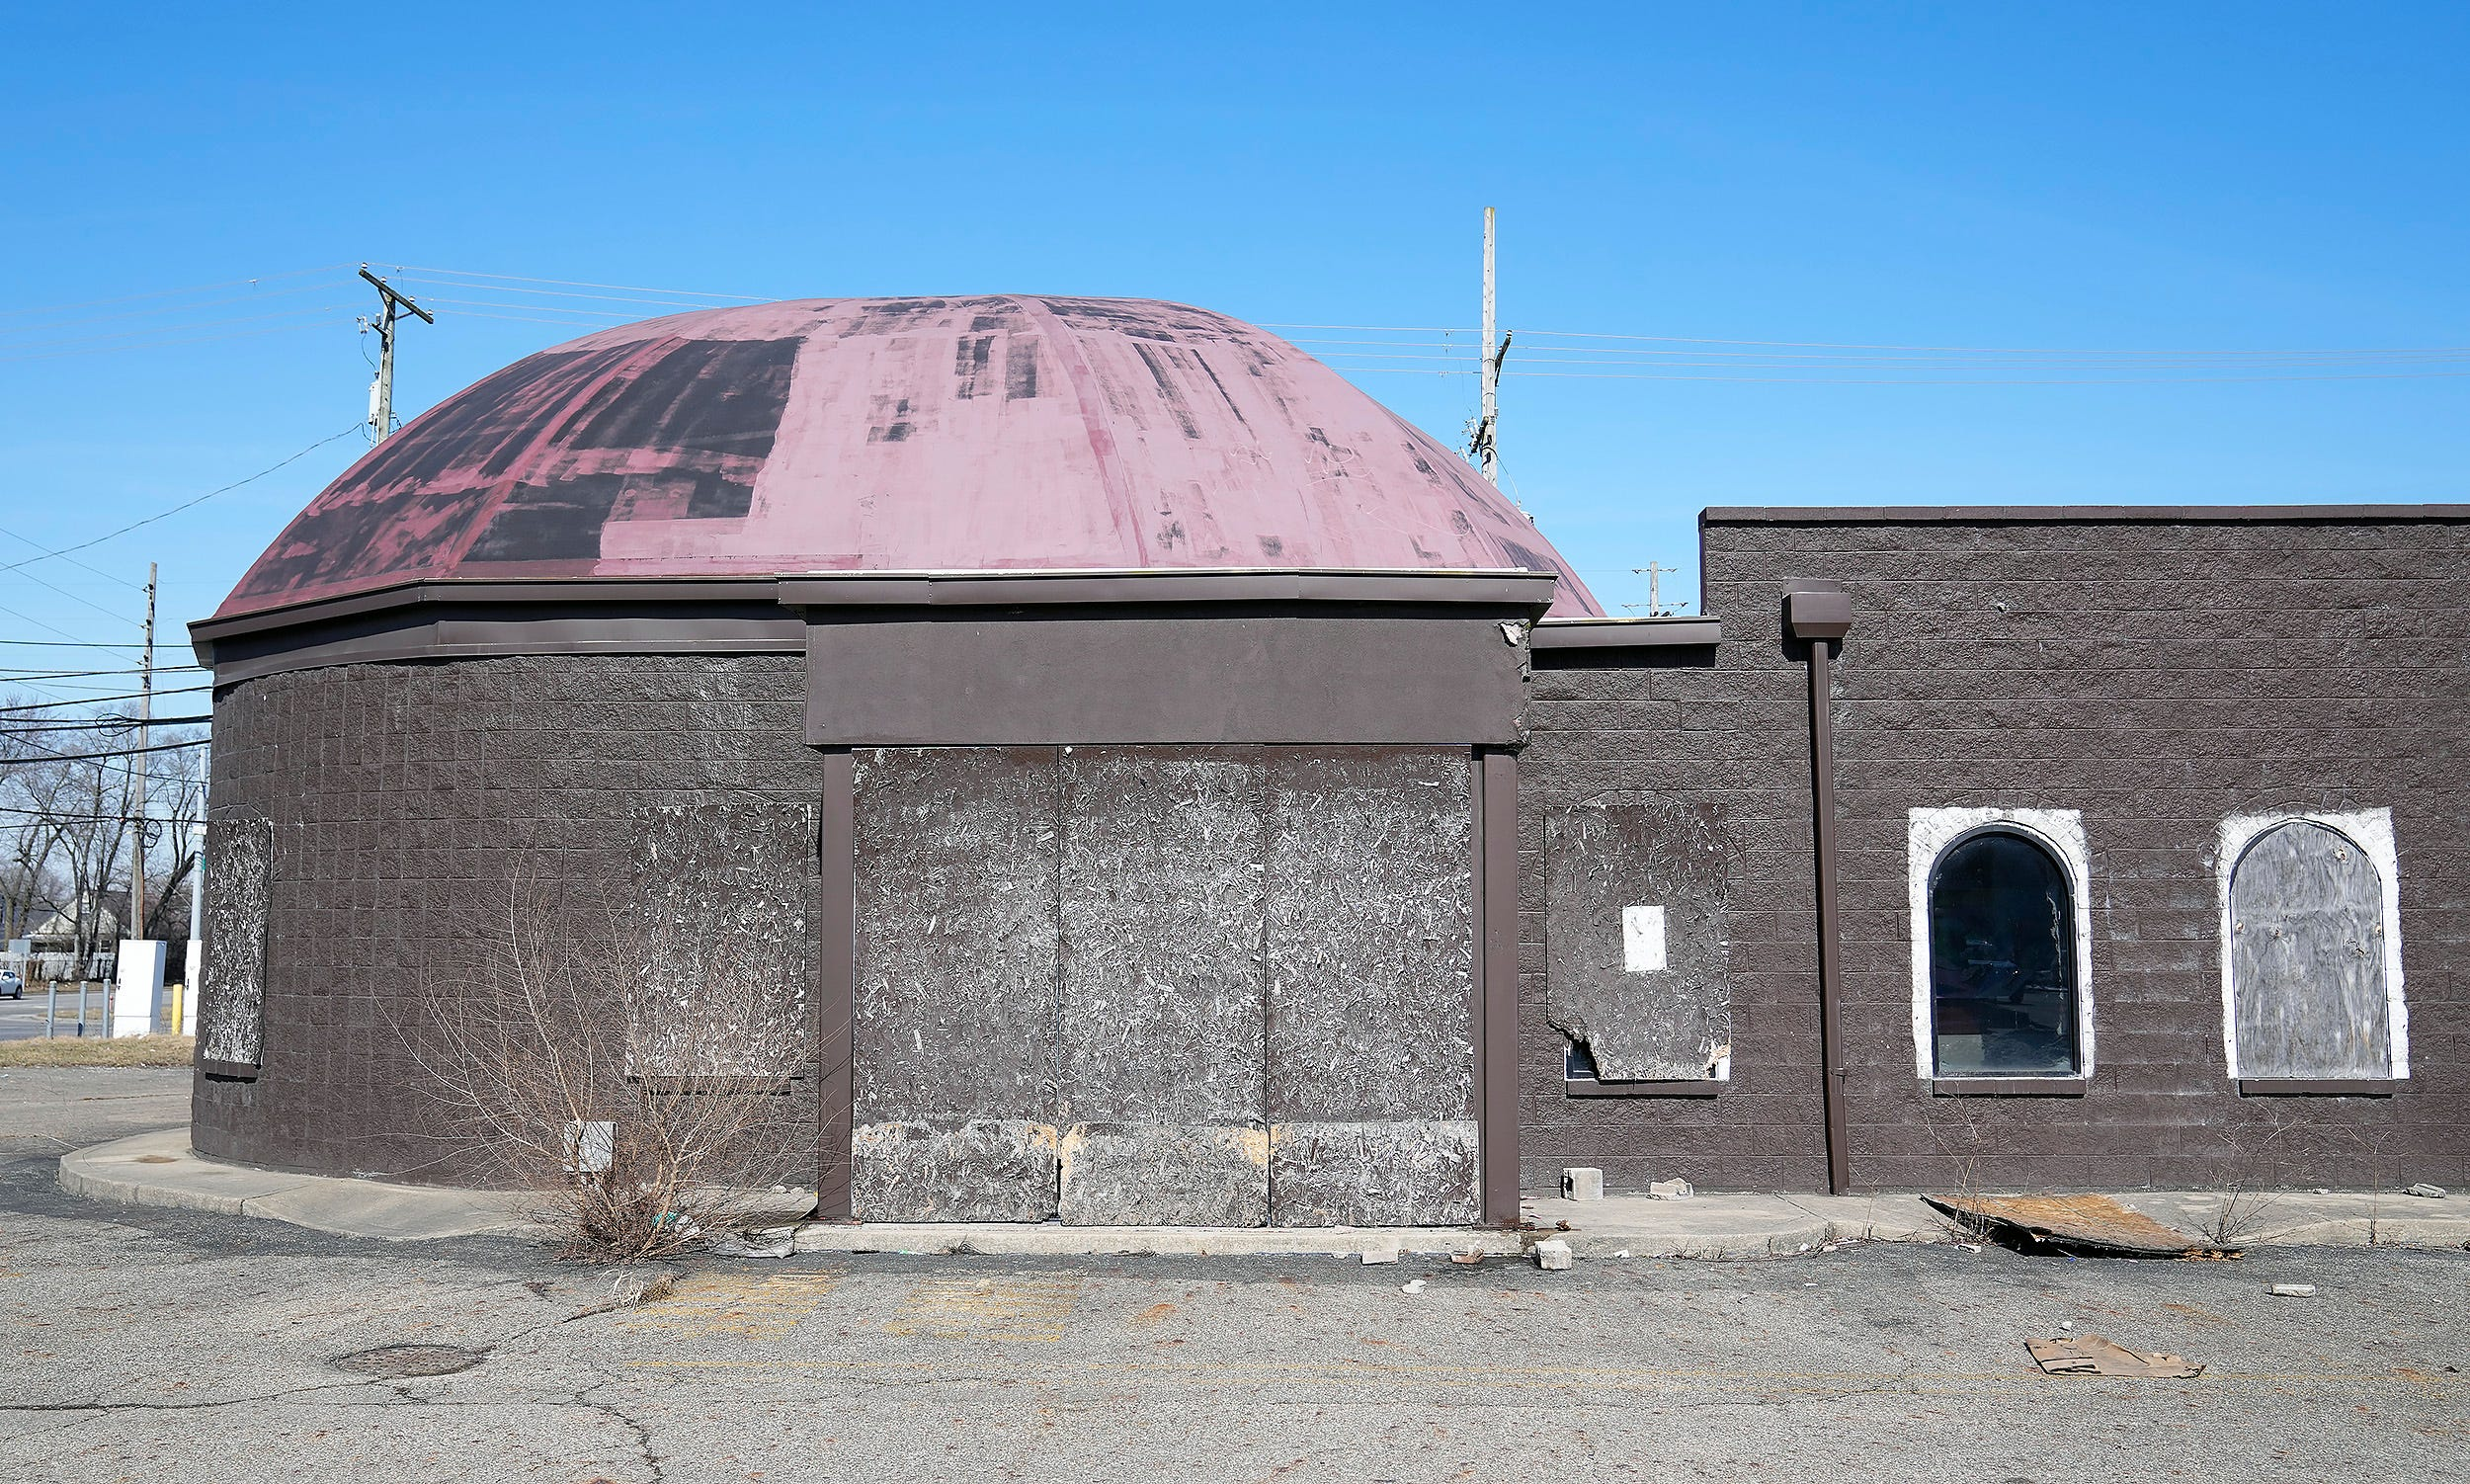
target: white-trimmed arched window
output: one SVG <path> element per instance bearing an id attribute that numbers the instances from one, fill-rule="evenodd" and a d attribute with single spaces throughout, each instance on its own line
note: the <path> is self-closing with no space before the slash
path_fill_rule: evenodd
<path id="1" fill-rule="evenodd" d="M 2224 1033 L 2230 1077 L 2249 1081 L 2336 1082 L 2408 1078 L 2408 1029 L 2402 978 L 2397 857 L 2389 809 L 2237 816 L 2223 822 L 2216 866 L 2221 914 Z"/>
<path id="2" fill-rule="evenodd" d="M 1914 986 L 1913 1018 L 1918 1075 L 1929 1080 L 2088 1078 L 2093 1066 L 2093 1023 L 2090 993 L 2089 862 L 2080 812 L 2071 810 L 1943 808 L 1911 810 L 1908 853 Z"/>

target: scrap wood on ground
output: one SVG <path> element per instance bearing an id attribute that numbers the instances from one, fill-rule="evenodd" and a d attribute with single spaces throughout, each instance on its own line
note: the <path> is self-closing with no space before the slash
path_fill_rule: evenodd
<path id="1" fill-rule="evenodd" d="M 2208 1255 L 2216 1250 L 2200 1238 L 2163 1224 L 2102 1195 L 2026 1196 L 1923 1196 L 1930 1204 L 1970 1227 L 1991 1235 L 2020 1239 L 2024 1244 L 2094 1256 L 2189 1257 Z"/>
<path id="2" fill-rule="evenodd" d="M 2098 1335 L 2026 1340 L 2026 1348 L 2044 1372 L 2053 1375 L 2087 1375 L 2110 1377 L 2192 1378 L 2202 1375 L 2203 1364 L 2191 1364 L 2179 1355 L 2135 1352 Z"/>

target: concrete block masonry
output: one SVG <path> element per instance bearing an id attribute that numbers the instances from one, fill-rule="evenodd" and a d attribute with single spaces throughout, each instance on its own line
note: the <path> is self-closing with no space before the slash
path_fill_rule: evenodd
<path id="1" fill-rule="evenodd" d="M 1602 1169 L 1587 1167 L 1564 1168 L 1561 1177 L 1561 1198 L 1572 1200 L 1601 1200 L 1604 1195 L 1604 1180 Z"/>

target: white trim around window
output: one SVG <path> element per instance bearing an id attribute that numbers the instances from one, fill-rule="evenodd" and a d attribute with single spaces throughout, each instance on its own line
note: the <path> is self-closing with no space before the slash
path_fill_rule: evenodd
<path id="1" fill-rule="evenodd" d="M 1930 882 L 1935 866 L 1947 850 L 1962 839 L 1987 830 L 2003 830 L 2023 836 L 2049 851 L 2067 872 L 2074 920 L 2079 1067 L 2067 1080 L 2089 1081 L 2095 1069 L 2095 1010 L 2093 998 L 2089 849 L 2080 811 L 2067 809 L 1943 807 L 1910 809 L 1908 832 L 1909 926 L 1912 957 L 1912 1024 L 1917 1076 L 1925 1083 L 1935 1081 L 1930 925 Z"/>
<path id="2" fill-rule="evenodd" d="M 2215 862 L 2219 921 L 2218 937 L 2225 1057 L 2229 1078 L 2240 1079 L 2237 1010 L 2232 957 L 2232 885 L 2236 866 L 2251 845 L 2270 830 L 2295 820 L 2313 823 L 2336 832 L 2357 845 L 2379 876 L 2383 933 L 2384 974 L 2388 1004 L 2389 1076 L 2397 1081 L 2409 1078 L 2408 1015 L 2403 983 L 2398 855 L 2390 808 L 2338 812 L 2298 811 L 2230 816 L 2221 823 Z"/>

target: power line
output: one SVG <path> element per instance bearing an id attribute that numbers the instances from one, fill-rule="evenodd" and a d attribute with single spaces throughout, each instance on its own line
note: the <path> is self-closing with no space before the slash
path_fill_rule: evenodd
<path id="1" fill-rule="evenodd" d="M 627 292 L 664 294 L 676 297 L 697 297 L 752 303 L 765 303 L 775 301 L 768 296 L 751 296 L 606 284 L 446 269 L 395 264 L 390 266 L 405 274 L 433 274 L 471 279 L 496 280 L 511 283 L 557 285 L 562 288 L 606 289 Z"/>
<path id="2" fill-rule="evenodd" d="M 73 707 L 104 704 L 115 701 L 139 699 L 141 692 L 27 704 L 0 704 L 0 725 L 5 725 L 9 718 L 22 712 L 62 709 Z M 211 691 L 215 688 L 211 684 L 159 690 L 151 693 L 158 697 L 195 694 Z M 0 678 L 0 685 L 13 683 Z M 198 667 L 162 667 L 192 669 Z"/>
<path id="3" fill-rule="evenodd" d="M 339 433 L 323 438 L 292 454 L 255 473 L 91 539 L 49 551 L 0 567 L 0 572 L 13 571 L 40 561 L 61 556 L 97 545 L 187 510 L 271 474 L 327 445 L 358 432 L 364 424 L 357 422 Z M 133 645 L 89 645 L 84 647 L 141 647 Z M 39 641 L 0 641 L 30 643 Z"/>
<path id="4" fill-rule="evenodd" d="M 134 641 L 82 641 L 66 640 L 62 641 L 0 639 L 0 644 L 24 647 L 140 649 L 143 645 Z M 0 568 L 0 570 L 13 570 L 13 568 Z M 137 673 L 132 670 L 124 673 Z"/>
<path id="5" fill-rule="evenodd" d="M 142 585 L 119 577 L 72 557 L 67 559 L 70 563 L 96 576 L 118 583 L 134 591 L 142 592 Z M 0 529 L 0 535 L 30 546 L 41 547 L 40 542 L 11 531 Z"/>
<path id="6" fill-rule="evenodd" d="M 210 739 L 200 738 L 193 740 L 91 753 L 62 755 L 42 753 L 31 753 L 9 760 L 15 762 L 76 762 L 109 760 L 211 745 Z"/>
<path id="7" fill-rule="evenodd" d="M 0 737 L 20 735 L 25 733 L 78 730 L 133 729 L 141 725 L 163 726 L 189 724 L 210 724 L 214 717 L 209 713 L 202 715 L 154 718 L 149 721 L 133 717 L 119 717 L 73 722 L 47 722 L 29 725 L 20 724 L 4 712 L 0 712 Z"/>
<path id="8" fill-rule="evenodd" d="M 208 291 L 342 270 L 352 266 L 347 263 L 261 276 L 257 278 L 222 282 L 180 289 L 156 290 L 121 296 L 51 305 L 0 309 L 0 315 L 25 315 L 49 313 Z"/>

